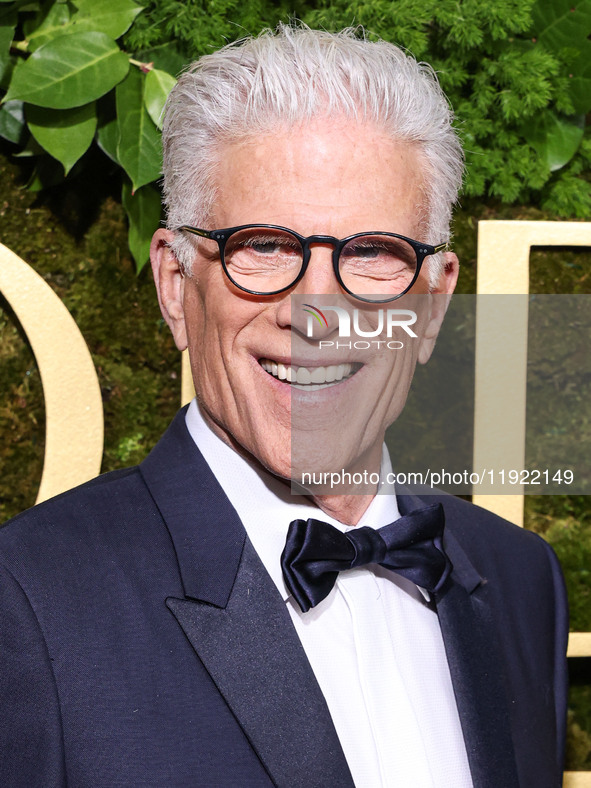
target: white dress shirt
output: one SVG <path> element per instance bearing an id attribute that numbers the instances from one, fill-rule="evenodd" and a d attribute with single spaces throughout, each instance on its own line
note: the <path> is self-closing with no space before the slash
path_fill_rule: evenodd
<path id="1" fill-rule="evenodd" d="M 307 497 L 292 495 L 289 485 L 256 467 L 223 442 L 206 424 L 194 399 L 185 415 L 188 430 L 243 523 L 252 544 L 284 600 L 296 630 L 323 693 L 356 787 L 361 788 L 471 788 L 472 782 L 438 618 L 428 600 L 429 595 L 409 581 L 376 564 L 341 572 L 329 597 L 304 614 L 284 585 L 280 561 L 290 521 L 297 519 L 319 518 L 345 532 L 352 528 L 323 513 Z M 394 491 L 376 496 L 357 526 L 380 527 L 400 518 Z M 384 446 L 382 475 L 392 469 Z"/>

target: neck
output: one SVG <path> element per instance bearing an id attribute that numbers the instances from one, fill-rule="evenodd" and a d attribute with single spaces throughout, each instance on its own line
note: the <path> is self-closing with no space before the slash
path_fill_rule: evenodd
<path id="1" fill-rule="evenodd" d="M 313 489 L 301 489 L 297 494 L 307 496 L 326 514 L 347 525 L 356 526 L 376 495 L 376 486 L 366 480 L 371 476 L 370 468 L 378 477 L 381 463 L 383 435 L 371 446 L 347 469 L 347 473 L 354 474 L 357 470 L 365 480 L 362 484 L 343 484 L 336 486 L 344 490 L 346 494 L 327 494 L 323 492 L 314 493 Z M 246 450 L 236 441 L 232 435 L 217 424 L 202 405 L 200 411 L 204 420 L 214 434 L 247 460 L 265 472 L 273 475 L 287 486 L 291 484 L 290 480 L 277 474 L 274 470 L 263 465 L 258 458 Z M 319 490 L 327 487 L 326 479 L 324 485 L 320 485 Z M 351 493 L 352 488 L 359 491 L 355 494 Z"/>
<path id="2" fill-rule="evenodd" d="M 324 512 L 330 516 L 343 523 L 350 525 L 357 525 L 357 524 L 367 509 L 375 496 L 374 494 L 358 495 L 328 495 L 312 496 L 314 503 Z"/>

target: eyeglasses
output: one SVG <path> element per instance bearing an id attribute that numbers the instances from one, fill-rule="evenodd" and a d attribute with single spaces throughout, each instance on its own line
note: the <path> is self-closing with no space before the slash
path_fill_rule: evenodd
<path id="1" fill-rule="evenodd" d="M 256 295 L 275 295 L 286 291 L 295 286 L 304 276 L 311 256 L 310 243 L 329 244 L 333 246 L 333 269 L 338 282 L 345 291 L 359 300 L 372 303 L 383 303 L 395 300 L 408 292 L 418 278 L 423 262 L 426 257 L 447 249 L 447 242 L 433 246 L 394 233 L 384 232 L 369 232 L 359 233 L 340 239 L 325 235 L 302 236 L 292 230 L 280 226 L 263 224 L 241 226 L 210 231 L 185 225 L 176 229 L 217 242 L 224 272 L 234 285 L 245 292 Z"/>

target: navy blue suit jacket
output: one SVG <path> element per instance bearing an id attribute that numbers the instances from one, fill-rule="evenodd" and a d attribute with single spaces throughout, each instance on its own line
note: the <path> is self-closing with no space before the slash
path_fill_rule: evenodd
<path id="1" fill-rule="evenodd" d="M 154 450 L 139 467 L 108 474 L 18 516 L 0 530 L 0 784 L 5 788 L 71 786 L 78 788 L 174 788 L 219 787 L 351 788 L 351 776 L 323 697 L 282 600 L 251 545 L 239 519 L 187 433 L 182 411 Z M 453 577 L 437 606 L 474 783 L 477 788 L 543 788 L 560 785 L 565 720 L 567 619 L 564 586 L 554 554 L 541 539 L 461 500 L 442 495 L 446 516 L 446 546 L 454 566 Z M 403 513 L 425 504 L 411 496 L 399 496 Z"/>

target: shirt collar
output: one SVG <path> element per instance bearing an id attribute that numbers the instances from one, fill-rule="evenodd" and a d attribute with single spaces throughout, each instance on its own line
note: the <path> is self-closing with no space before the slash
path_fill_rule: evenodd
<path id="1" fill-rule="evenodd" d="M 244 525 L 248 536 L 285 602 L 290 595 L 285 586 L 280 564 L 280 557 L 284 547 L 289 523 L 293 520 L 315 518 L 329 523 L 345 533 L 353 527 L 366 526 L 378 528 L 399 518 L 400 514 L 393 485 L 383 483 L 380 494 L 376 495 L 357 526 L 348 526 L 326 514 L 307 497 L 292 493 L 289 483 L 273 476 L 239 454 L 214 433 L 201 414 L 197 401 L 193 399 L 186 413 L 186 424 L 189 432 Z M 388 452 L 383 446 L 381 478 L 386 480 L 392 469 Z"/>

